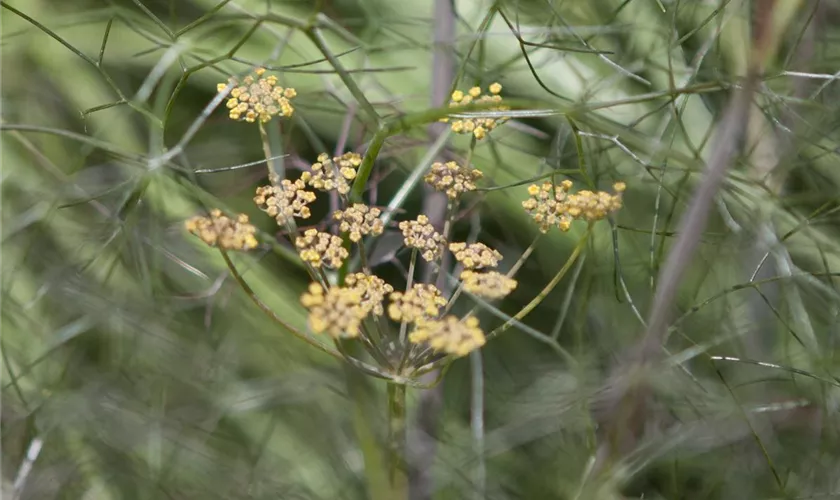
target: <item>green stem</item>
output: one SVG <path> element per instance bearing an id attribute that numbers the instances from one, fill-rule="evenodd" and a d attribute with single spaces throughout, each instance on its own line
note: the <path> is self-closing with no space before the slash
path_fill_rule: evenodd
<path id="1" fill-rule="evenodd" d="M 537 296 L 513 317 L 487 335 L 487 339 L 489 340 L 505 331 L 513 325 L 515 321 L 520 321 L 542 302 L 545 298 L 559 283 L 574 263 L 583 250 L 591 233 L 591 225 L 590 225 L 575 247 L 572 253 L 563 266 L 554 277 Z"/>
<path id="2" fill-rule="evenodd" d="M 387 390 L 388 394 L 388 463 L 392 500 L 408 499 L 408 485 L 404 457 L 406 438 L 406 385 L 388 384 Z"/>
<path id="3" fill-rule="evenodd" d="M 388 500 L 392 499 L 388 477 L 388 466 L 380 443 L 377 439 L 374 424 L 376 420 L 375 410 L 377 403 L 375 396 L 370 389 L 368 380 L 364 375 L 346 364 L 345 370 L 347 390 L 353 409 L 353 425 L 355 433 L 364 461 L 364 472 L 368 493 L 367 497 L 373 500 Z"/>
<path id="4" fill-rule="evenodd" d="M 380 122 L 380 118 L 377 112 L 353 79 L 340 62 L 329 49 L 318 28 L 313 27 L 305 32 L 307 36 L 319 49 L 329 62 L 365 114 L 369 125 L 374 127 L 378 126 Z"/>

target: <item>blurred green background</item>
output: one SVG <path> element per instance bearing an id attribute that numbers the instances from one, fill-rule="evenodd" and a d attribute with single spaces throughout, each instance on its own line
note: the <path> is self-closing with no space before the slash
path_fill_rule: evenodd
<path id="1" fill-rule="evenodd" d="M 767 65 L 751 108 L 741 152 L 732 164 L 676 299 L 677 316 L 644 418 L 646 431 L 603 468 L 597 466 L 602 439 L 593 410 L 623 352 L 638 344 L 662 264 L 709 156 L 731 91 L 746 73 L 752 22 L 774 2 L 657 0 L 416 0 L 281 1 L 277 0 L 3 0 L 2 5 L 2 491 L 11 498 L 155 499 L 160 498 L 370 498 L 365 449 L 384 440 L 384 384 L 374 381 L 352 390 L 346 368 L 283 332 L 252 304 L 230 276 L 219 254 L 183 232 L 183 220 L 212 206 L 248 213 L 269 239 L 277 226 L 252 204 L 253 189 L 266 180 L 258 128 L 230 121 L 224 108 L 211 107 L 218 83 L 261 64 L 298 92 L 295 117 L 269 127 L 278 165 L 292 175 L 322 153 L 343 149 L 364 152 L 372 134 L 359 103 L 318 48 L 295 26 L 317 21 L 329 50 L 383 117 L 418 112 L 444 104 L 457 76 L 459 88 L 500 81 L 504 97 L 544 112 L 522 113 L 479 143 L 472 158 L 486 178 L 454 229 L 458 237 L 476 236 L 501 250 L 510 266 L 537 234 L 520 205 L 529 181 L 555 170 L 581 187 L 608 189 L 616 180 L 626 181 L 625 207 L 612 221 L 598 223 L 583 260 L 524 322 L 544 337 L 515 328 L 485 346 L 481 377 L 472 372 L 469 358 L 458 360 L 435 390 L 409 390 L 409 460 L 412 498 L 458 499 L 627 498 L 840 498 L 838 313 L 840 143 L 837 76 L 840 9 L 833 1 L 803 0 L 787 17 L 777 53 Z M 257 294 L 289 322 L 305 325 L 298 298 L 309 278 L 286 252 L 279 248 L 235 257 Z M 422 124 L 388 139 L 377 161 L 367 195 L 373 204 L 388 205 L 432 146 L 439 130 Z M 584 229 L 576 224 L 571 232 L 546 235 L 518 276 L 519 288 L 498 307 L 510 315 L 525 305 L 561 267 Z M 398 217 L 434 209 L 434 197 L 419 187 L 412 191 Z M 463 160 L 470 140 L 454 135 L 434 158 Z M 469 415 L 478 390 L 483 396 L 484 429 L 476 429 Z M 554 344 L 572 353 L 574 363 L 557 354 Z"/>

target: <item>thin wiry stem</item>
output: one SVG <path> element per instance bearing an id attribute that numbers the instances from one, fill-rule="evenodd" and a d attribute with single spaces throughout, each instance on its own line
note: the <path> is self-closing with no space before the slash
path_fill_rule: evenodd
<path id="1" fill-rule="evenodd" d="M 591 226 L 589 226 L 584 234 L 563 266 L 554 277 L 541 291 L 538 295 L 521 310 L 509 320 L 495 329 L 487 335 L 488 340 L 491 339 L 509 329 L 513 325 L 514 320 L 518 321 L 522 319 L 526 316 L 543 301 L 548 294 L 556 287 L 574 263 L 583 250 L 591 233 Z"/>
<path id="2" fill-rule="evenodd" d="M 484 378 L 482 356 L 480 349 L 470 353 L 471 376 L 471 427 L 473 443 L 473 451 L 476 462 L 473 472 L 473 495 L 476 500 L 481 500 L 485 499 L 486 481 L 484 414 Z"/>

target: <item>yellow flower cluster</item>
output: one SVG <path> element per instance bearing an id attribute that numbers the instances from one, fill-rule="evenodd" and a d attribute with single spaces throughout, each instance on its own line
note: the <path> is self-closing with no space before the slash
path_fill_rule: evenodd
<path id="1" fill-rule="evenodd" d="M 386 295 L 394 291 L 393 287 L 377 276 L 364 273 L 353 273 L 347 275 L 345 281 L 345 286 L 358 292 L 361 297 L 360 305 L 368 311 L 380 317 L 385 312 L 382 304 Z"/>
<path id="2" fill-rule="evenodd" d="M 254 200 L 258 207 L 276 220 L 278 224 L 284 225 L 294 217 L 305 219 L 309 218 L 311 214 L 308 205 L 316 200 L 315 193 L 305 190 L 305 183 L 299 179 L 293 182 L 284 179 L 276 186 L 261 186 L 257 188 Z"/>
<path id="3" fill-rule="evenodd" d="M 497 267 L 499 262 L 503 257 L 497 250 L 489 248 L 484 243 L 477 243 L 469 244 L 462 242 L 457 242 L 449 244 L 449 248 L 456 260 L 463 265 L 465 269 L 477 269 Z"/>
<path id="4" fill-rule="evenodd" d="M 361 324 L 370 310 L 362 305 L 362 295 L 357 289 L 338 287 L 332 287 L 326 293 L 320 283 L 311 283 L 308 291 L 301 296 L 301 303 L 309 310 L 308 323 L 309 327 L 313 333 L 326 333 L 335 338 L 354 338 L 360 335 Z"/>
<path id="5" fill-rule="evenodd" d="M 434 229 L 427 216 L 420 214 L 416 220 L 399 222 L 399 228 L 403 234 L 405 246 L 418 249 L 425 260 L 431 262 L 440 256 L 444 240 L 443 236 Z"/>
<path id="6" fill-rule="evenodd" d="M 347 194 L 350 190 L 350 182 L 356 177 L 357 171 L 362 162 L 362 158 L 358 153 L 349 152 L 339 157 L 330 158 L 328 154 L 323 153 L 318 156 L 317 162 L 311 165 L 311 172 L 304 172 L 300 178 L 311 186 L 322 191 L 330 191 L 335 190 L 341 194 Z"/>
<path id="7" fill-rule="evenodd" d="M 339 226 L 339 230 L 344 233 L 349 232 L 350 241 L 356 242 L 360 241 L 363 236 L 372 235 L 381 235 L 384 229 L 384 224 L 380 218 L 381 210 L 377 208 L 371 208 L 364 204 L 354 204 L 343 211 L 339 210 L 334 212 L 333 217 L 335 220 L 340 222 Z"/>
<path id="8" fill-rule="evenodd" d="M 317 268 L 324 266 L 331 268 L 339 268 L 350 253 L 343 246 L 342 238 L 328 233 L 320 232 L 316 229 L 307 229 L 303 235 L 296 238 L 295 244 L 302 260 Z"/>
<path id="9" fill-rule="evenodd" d="M 490 299 L 500 299 L 511 293 L 517 287 L 517 281 L 505 275 L 495 271 L 483 272 L 477 272 L 470 270 L 466 270 L 461 273 L 460 278 L 465 290 L 474 295 Z"/>
<path id="10" fill-rule="evenodd" d="M 435 350 L 458 356 L 463 356 L 485 344 L 485 336 L 479 325 L 478 319 L 473 316 L 469 316 L 462 321 L 451 315 L 438 320 L 427 321 L 418 326 L 409 336 L 409 340 L 414 343 L 426 343 Z"/>
<path id="11" fill-rule="evenodd" d="M 534 220 L 538 223 L 540 231 L 545 233 L 552 227 L 556 226 L 562 231 L 568 231 L 573 219 L 585 220 L 591 222 L 605 218 L 622 207 L 622 194 L 626 186 L 622 181 L 614 184 L 615 194 L 601 191 L 595 192 L 585 190 L 572 194 L 568 193 L 573 184 L 568 180 L 564 180 L 558 187 L 549 182 L 545 182 L 541 186 L 535 185 L 529 186 L 528 191 L 530 198 L 522 202 L 523 208 L 530 213 Z"/>
<path id="12" fill-rule="evenodd" d="M 245 214 L 239 214 L 235 220 L 225 216 L 219 209 L 215 209 L 210 212 L 209 217 L 197 216 L 191 218 L 185 222 L 185 228 L 210 246 L 215 246 L 227 250 L 249 250 L 257 247 L 258 242 L 255 236 L 256 228 L 249 223 L 249 217 Z"/>
<path id="13" fill-rule="evenodd" d="M 388 307 L 388 314 L 391 319 L 398 322 L 419 323 L 435 318 L 440 314 L 440 309 L 446 305 L 446 300 L 435 286 L 430 284 L 415 284 L 405 292 L 394 292 L 390 294 L 390 303 Z"/>
<path id="14" fill-rule="evenodd" d="M 429 173 L 425 176 L 424 180 L 438 191 L 445 192 L 449 199 L 453 200 L 462 194 L 476 189 L 475 181 L 483 177 L 483 173 L 479 170 L 470 168 L 469 166 L 461 166 L 454 161 L 444 163 L 436 162 L 431 167 Z"/>
<path id="15" fill-rule="evenodd" d="M 253 75 L 246 76 L 241 83 L 231 77 L 230 82 L 235 85 L 230 91 L 226 106 L 229 110 L 229 117 L 234 120 L 252 123 L 258 119 L 263 123 L 268 122 L 273 116 L 280 115 L 287 117 L 292 116 L 294 109 L 289 101 L 297 95 L 294 88 L 284 88 L 277 85 L 277 76 L 261 77 L 265 72 L 265 68 L 256 68 Z M 217 85 L 218 92 L 224 92 L 228 86 L 225 82 Z"/>
<path id="16" fill-rule="evenodd" d="M 500 93 L 503 87 L 498 83 L 493 83 L 488 88 L 488 93 L 482 95 L 482 89 L 478 86 L 470 88 L 466 94 L 459 90 L 454 91 L 451 96 L 449 107 L 454 108 L 465 106 L 471 104 L 478 104 L 493 103 L 497 105 L 490 107 L 490 111 L 504 111 L 510 108 L 499 104 L 503 101 Z M 451 124 L 451 128 L 453 132 L 463 134 L 472 134 L 476 139 L 480 140 L 484 138 L 488 132 L 492 130 L 498 125 L 506 121 L 506 118 L 466 118 L 453 120 Z M 448 121 L 448 118 L 441 121 Z"/>

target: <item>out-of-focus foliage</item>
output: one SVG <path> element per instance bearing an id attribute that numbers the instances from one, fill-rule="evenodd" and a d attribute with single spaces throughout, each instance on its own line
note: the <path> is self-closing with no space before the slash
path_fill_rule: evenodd
<path id="1" fill-rule="evenodd" d="M 109 1 L 6 0 L 2 1 L 2 420 L 4 493 L 25 498 L 367 498 L 376 487 L 369 460 L 384 437 L 384 384 L 354 381 L 358 375 L 285 333 L 246 298 L 218 254 L 184 232 L 182 221 L 213 206 L 248 213 L 266 241 L 279 230 L 253 203 L 254 189 L 267 175 L 257 128 L 229 120 L 223 104 L 215 109 L 216 84 L 263 64 L 297 91 L 294 118 L 268 128 L 277 167 L 291 173 L 340 148 L 364 153 L 373 134 L 363 106 L 341 78 L 349 76 L 382 116 L 421 112 L 443 104 L 453 82 L 432 83 L 444 71 L 435 49 L 450 57 L 461 88 L 498 81 L 518 111 L 477 146 L 472 161 L 483 171 L 482 194 L 454 228 L 460 239 L 479 236 L 507 256 L 523 253 L 538 231 L 521 206 L 529 183 L 550 175 L 596 189 L 625 181 L 624 206 L 611 223 L 598 224 L 581 260 L 530 317 L 483 348 L 483 377 L 475 377 L 468 357 L 455 363 L 439 388 L 442 406 L 435 412 L 421 390 L 409 390 L 409 433 L 416 435 L 418 408 L 436 422 L 430 467 L 411 487 L 437 498 L 646 498 L 816 498 L 840 494 L 838 327 L 840 236 L 836 223 L 840 177 L 837 64 L 840 9 L 831 1 L 804 0 L 782 35 L 779 53 L 767 64 L 746 125 L 743 152 L 730 167 L 699 249 L 675 298 L 678 311 L 645 413 L 646 433 L 602 463 L 603 440 L 592 411 L 622 353 L 638 344 L 662 264 L 711 151 L 728 96 L 746 74 L 753 13 L 745 0 L 438 1 L 120 0 Z M 286 248 L 279 246 L 234 258 L 255 292 L 285 320 L 304 328 L 306 312 L 298 304 L 309 278 Z M 436 140 L 422 124 L 388 139 L 376 163 L 367 195 L 373 204 L 388 206 Z M 521 309 L 558 272 L 586 227 L 544 236 L 518 276 L 519 288 L 500 305 L 502 318 Z M 454 134 L 436 160 L 464 159 L 470 138 Z M 423 210 L 423 190 L 413 190 L 397 218 Z M 484 430 L 471 423 L 470 403 L 483 390 Z M 319 24 L 329 57 L 299 28 Z M 455 37 L 434 41 L 440 26 L 452 26 Z M 323 200 L 312 208 L 317 221 L 330 209 Z M 404 258 L 381 248 L 381 261 Z"/>

